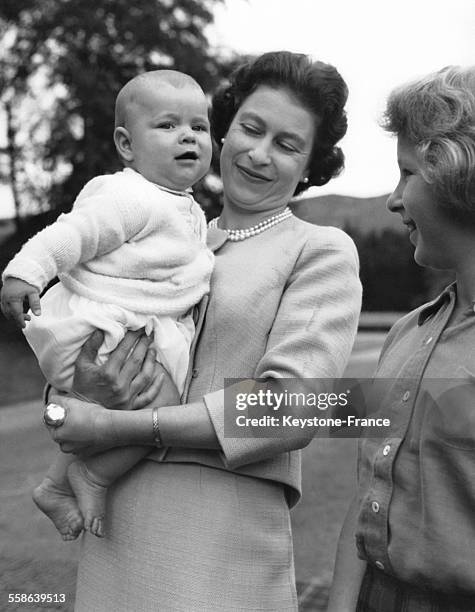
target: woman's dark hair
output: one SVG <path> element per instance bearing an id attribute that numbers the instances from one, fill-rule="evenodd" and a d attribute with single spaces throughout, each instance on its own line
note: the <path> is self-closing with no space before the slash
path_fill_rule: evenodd
<path id="1" fill-rule="evenodd" d="M 219 88 L 213 97 L 211 112 L 211 132 L 219 148 L 237 111 L 246 98 L 262 85 L 286 89 L 301 102 L 303 106 L 320 120 L 309 162 L 308 183 L 299 183 L 295 191 L 296 195 L 312 185 L 322 186 L 341 171 L 344 165 L 344 156 L 340 148 L 334 145 L 345 135 L 347 128 L 347 120 L 344 108 L 348 95 L 348 89 L 342 77 L 333 66 L 319 61 L 314 62 L 306 55 L 283 51 L 266 53 L 238 67 L 231 75 L 228 83 Z"/>

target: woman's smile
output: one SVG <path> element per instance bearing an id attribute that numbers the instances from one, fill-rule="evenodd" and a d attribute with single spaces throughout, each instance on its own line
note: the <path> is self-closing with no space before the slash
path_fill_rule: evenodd
<path id="1" fill-rule="evenodd" d="M 262 173 L 243 165 L 243 164 L 236 163 L 235 165 L 238 169 L 244 176 L 249 181 L 259 183 L 264 182 L 268 182 L 272 181 L 272 177 L 270 177 Z"/>
<path id="2" fill-rule="evenodd" d="M 407 227 L 409 234 L 410 237 L 417 229 L 417 227 L 415 223 L 412 219 L 403 219 L 403 224 Z"/>
<path id="3" fill-rule="evenodd" d="M 315 137 L 316 127 L 318 119 L 298 100 L 286 89 L 260 86 L 246 98 L 238 110 L 227 132 L 221 154 L 221 170 L 224 186 L 224 208 L 238 209 L 268 216 L 281 211 L 292 197 L 298 184 L 305 175 Z"/>

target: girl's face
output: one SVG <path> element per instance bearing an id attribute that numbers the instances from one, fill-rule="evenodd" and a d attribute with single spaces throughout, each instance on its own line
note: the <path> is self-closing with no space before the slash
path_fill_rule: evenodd
<path id="1" fill-rule="evenodd" d="M 454 269 L 453 255 L 456 250 L 453 237 L 457 230 L 445 211 L 441 209 L 438 199 L 431 185 L 425 181 L 421 173 L 422 168 L 418 153 L 412 143 L 400 135 L 398 141 L 398 163 L 400 170 L 400 179 L 395 191 L 388 197 L 387 206 L 390 211 L 399 213 L 409 232 L 409 239 L 415 247 L 414 259 L 420 265 L 439 269 Z"/>
<path id="2" fill-rule="evenodd" d="M 314 141 L 318 119 L 309 111 L 286 89 L 278 89 L 268 86 L 259 86 L 240 106 L 228 130 L 221 152 L 221 171 L 224 193 L 224 205 L 241 211 L 274 213 L 283 209 L 293 195 L 297 185 L 305 176 Z"/>

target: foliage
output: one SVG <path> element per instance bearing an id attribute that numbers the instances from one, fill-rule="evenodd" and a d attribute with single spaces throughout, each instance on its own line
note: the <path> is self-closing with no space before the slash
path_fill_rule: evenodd
<path id="1" fill-rule="evenodd" d="M 360 275 L 363 286 L 363 310 L 370 311 L 394 311 L 403 312 L 411 310 L 436 296 L 441 290 L 453 280 L 451 274 L 420 267 L 414 260 L 413 247 L 407 238 L 407 234 L 388 229 L 381 232 L 366 233 L 347 226 L 346 231 L 354 240 L 358 250 L 360 259 Z"/>
<path id="2" fill-rule="evenodd" d="M 15 146 L 13 164 L 17 171 L 19 197 L 36 201 L 37 211 L 50 207 L 61 211 L 68 210 L 81 187 L 94 175 L 112 171 L 119 167 L 112 139 L 115 96 L 125 82 L 142 71 L 167 67 L 190 73 L 209 93 L 232 66 L 232 59 L 226 63 L 210 47 L 205 35 L 206 27 L 213 21 L 212 8 L 219 0 L 122 0 L 2 0 L 0 7 L 0 43 L 2 47 L 2 73 L 4 77 L 0 82 L 0 102 L 9 102 L 16 111 L 13 123 Z M 210 204 L 217 198 L 202 185 L 203 199 Z M 42 184 L 38 177 L 38 168 L 49 178 Z M 39 111 L 39 120 L 28 122 Z M 50 100 L 47 108 L 40 100 Z M 36 101 L 35 112 L 28 111 Z"/>

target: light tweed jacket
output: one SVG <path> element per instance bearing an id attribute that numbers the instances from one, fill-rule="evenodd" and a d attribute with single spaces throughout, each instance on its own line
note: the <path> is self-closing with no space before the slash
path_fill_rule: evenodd
<path id="1" fill-rule="evenodd" d="M 222 230 L 209 230 L 208 243 L 215 248 L 215 269 L 212 276 L 209 301 L 205 299 L 199 312 L 193 357 L 184 398 L 188 401 L 204 400 L 222 448 L 221 452 L 189 449 L 170 449 L 165 453 L 158 451 L 148 456 L 155 461 L 194 462 L 250 476 L 278 481 L 286 485 L 290 506 L 297 502 L 301 493 L 301 461 L 299 449 L 309 443 L 309 431 L 283 438 L 228 437 L 224 432 L 224 378 L 334 378 L 342 375 L 354 342 L 361 303 L 361 289 L 357 251 L 352 240 L 339 229 L 312 225 L 295 217 L 291 218 L 250 239 L 239 242 L 222 241 Z"/>

